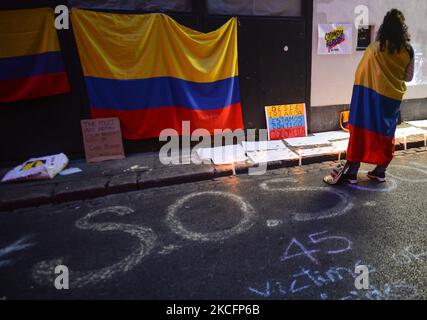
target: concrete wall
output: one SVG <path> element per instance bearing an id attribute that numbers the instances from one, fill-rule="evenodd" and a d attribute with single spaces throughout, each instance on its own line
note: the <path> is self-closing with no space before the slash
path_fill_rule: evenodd
<path id="1" fill-rule="evenodd" d="M 327 118 L 333 117 L 335 122 L 336 113 L 350 103 L 355 70 L 364 52 L 355 51 L 357 40 L 354 36 L 353 55 L 323 56 L 317 54 L 318 23 L 347 23 L 354 24 L 356 15 L 353 10 L 359 5 L 365 5 L 369 8 L 370 24 L 375 26 L 375 34 L 381 24 L 386 12 L 393 8 L 398 8 L 405 14 L 412 38 L 412 43 L 420 61 L 425 63 L 423 67 L 419 62 L 417 68 L 419 82 L 425 82 L 421 84 L 408 85 L 408 91 L 404 99 L 419 99 L 427 98 L 427 0 L 314 0 L 313 25 L 312 79 L 311 101 L 312 107 L 322 107 L 329 106 L 329 109 L 318 110 L 312 109 L 312 131 L 324 131 L 328 120 L 316 118 L 316 115 Z M 418 100 L 416 110 L 411 117 L 411 109 L 404 106 L 406 118 L 427 118 L 427 99 L 424 104 Z M 354 30 L 354 35 L 358 33 Z"/>

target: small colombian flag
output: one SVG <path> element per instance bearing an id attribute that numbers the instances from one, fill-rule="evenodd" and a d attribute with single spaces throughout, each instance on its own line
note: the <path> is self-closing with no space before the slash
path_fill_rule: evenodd
<path id="1" fill-rule="evenodd" d="M 70 92 L 70 88 L 62 57 L 54 22 L 54 14 L 52 8 L 39 8 L 37 9 L 13 10 L 0 11 L 0 102 L 7 102 L 59 94 Z"/>

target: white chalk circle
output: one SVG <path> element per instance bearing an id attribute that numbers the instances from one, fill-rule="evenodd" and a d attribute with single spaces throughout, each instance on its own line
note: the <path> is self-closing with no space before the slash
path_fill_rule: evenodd
<path id="1" fill-rule="evenodd" d="M 388 167 L 391 168 L 404 168 L 402 169 L 412 170 L 422 174 L 422 175 L 426 176 L 426 178 L 420 179 L 414 179 L 402 177 L 391 173 L 388 170 L 387 173 L 388 175 L 394 178 L 402 181 L 416 183 L 420 183 L 427 182 L 427 171 L 419 168 L 402 165 L 392 165 Z"/>
<path id="2" fill-rule="evenodd" d="M 339 201 L 334 207 L 314 212 L 310 212 L 304 213 L 299 212 L 291 213 L 294 220 L 299 221 L 307 221 L 327 219 L 332 218 L 343 215 L 350 211 L 353 207 L 353 205 L 350 201 L 347 193 L 343 191 L 326 187 L 285 187 L 287 188 L 279 187 L 270 187 L 269 184 L 276 183 L 280 183 L 289 182 L 289 179 L 283 178 L 276 179 L 272 179 L 264 182 L 260 184 L 261 188 L 267 191 L 292 192 L 323 192 L 331 194 L 339 197 Z"/>
<path id="3" fill-rule="evenodd" d="M 372 182 L 372 185 L 368 185 L 352 184 L 346 183 L 347 187 L 363 191 L 374 192 L 390 192 L 396 190 L 398 186 L 396 180 L 388 178 L 386 183 L 380 183 Z M 368 171 L 362 170 L 358 172 L 362 173 L 368 173 Z"/>
<path id="4" fill-rule="evenodd" d="M 245 232 L 249 230 L 254 225 L 256 218 L 256 213 L 254 208 L 242 198 L 236 195 L 218 191 L 206 191 L 204 192 L 198 192 L 190 194 L 180 199 L 170 206 L 167 211 L 166 222 L 171 230 L 176 234 L 186 239 L 196 241 L 221 241 Z M 182 207 L 189 201 L 195 198 L 204 196 L 215 196 L 221 198 L 227 198 L 237 203 L 243 214 L 243 216 L 239 223 L 232 228 L 216 232 L 206 233 L 195 232 L 187 229 L 178 218 L 177 214 Z"/>
<path id="5" fill-rule="evenodd" d="M 144 227 L 130 224 L 101 222 L 99 223 L 89 221 L 94 217 L 108 213 L 112 213 L 121 216 L 132 214 L 134 210 L 130 208 L 121 206 L 114 206 L 96 210 L 91 212 L 87 215 L 76 222 L 76 227 L 83 230 L 88 230 L 101 232 L 110 231 L 120 231 L 128 234 L 139 241 L 134 251 L 129 255 L 116 263 L 112 265 L 95 270 L 85 272 L 74 270 L 70 268 L 70 288 L 81 288 L 90 285 L 97 285 L 114 277 L 122 273 L 129 271 L 138 265 L 144 257 L 148 255 L 154 247 L 157 237 L 151 228 Z M 54 273 L 55 267 L 59 265 L 68 264 L 61 258 L 49 261 L 43 261 L 35 265 L 32 269 L 32 276 L 36 283 L 48 286 L 53 284 L 56 276 Z M 102 250 L 109 250 L 108 246 L 99 249 Z"/>
<path id="6" fill-rule="evenodd" d="M 416 162 L 410 162 L 409 164 L 414 166 L 417 167 L 425 169 L 427 169 L 427 165 L 418 163 Z"/>

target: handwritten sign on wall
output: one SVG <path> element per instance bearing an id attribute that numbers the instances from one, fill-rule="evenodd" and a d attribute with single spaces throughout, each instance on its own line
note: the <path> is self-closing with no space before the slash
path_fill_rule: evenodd
<path id="1" fill-rule="evenodd" d="M 307 136 L 307 122 L 305 104 L 291 104 L 287 105 L 267 106 L 265 109 L 267 122 L 268 136 L 269 140 L 279 140 L 296 137 L 303 137 Z"/>
<path id="2" fill-rule="evenodd" d="M 120 159 L 125 159 L 119 119 L 117 118 L 101 118 L 103 119 L 83 120 L 81 122 L 84 142 L 85 152 L 87 162 L 98 162 L 107 160 Z"/>

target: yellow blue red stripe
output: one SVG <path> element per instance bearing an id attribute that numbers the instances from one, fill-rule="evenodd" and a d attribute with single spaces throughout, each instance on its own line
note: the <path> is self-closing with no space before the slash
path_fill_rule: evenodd
<path id="1" fill-rule="evenodd" d="M 52 8 L 41 8 L 37 9 L 13 10 L 0 11 L 0 54 L 0 102 L 8 102 L 69 92 L 70 88 L 62 57 L 54 23 L 54 16 Z"/>
<path id="2" fill-rule="evenodd" d="M 175 129 L 180 132 L 182 121 L 190 121 L 193 129 L 203 128 L 214 134 L 215 129 L 237 129 L 243 127 L 240 100 L 237 53 L 237 19 L 231 19 L 219 29 L 209 33 L 202 33 L 181 25 L 166 15 L 160 14 L 115 14 L 72 9 L 72 23 L 81 61 L 93 117 L 119 116 L 121 122 L 124 138 L 135 139 L 158 137 L 163 129 Z"/>
<path id="3" fill-rule="evenodd" d="M 386 167 L 391 162 L 394 152 L 394 139 L 401 103 L 406 90 L 405 77 L 406 68 L 410 62 L 409 53 L 403 47 L 400 53 L 391 54 L 385 50 L 381 50 L 377 41 L 367 49 L 357 69 L 350 110 L 349 122 L 350 140 L 347 152 L 347 160 L 355 162 L 364 162 Z"/>

